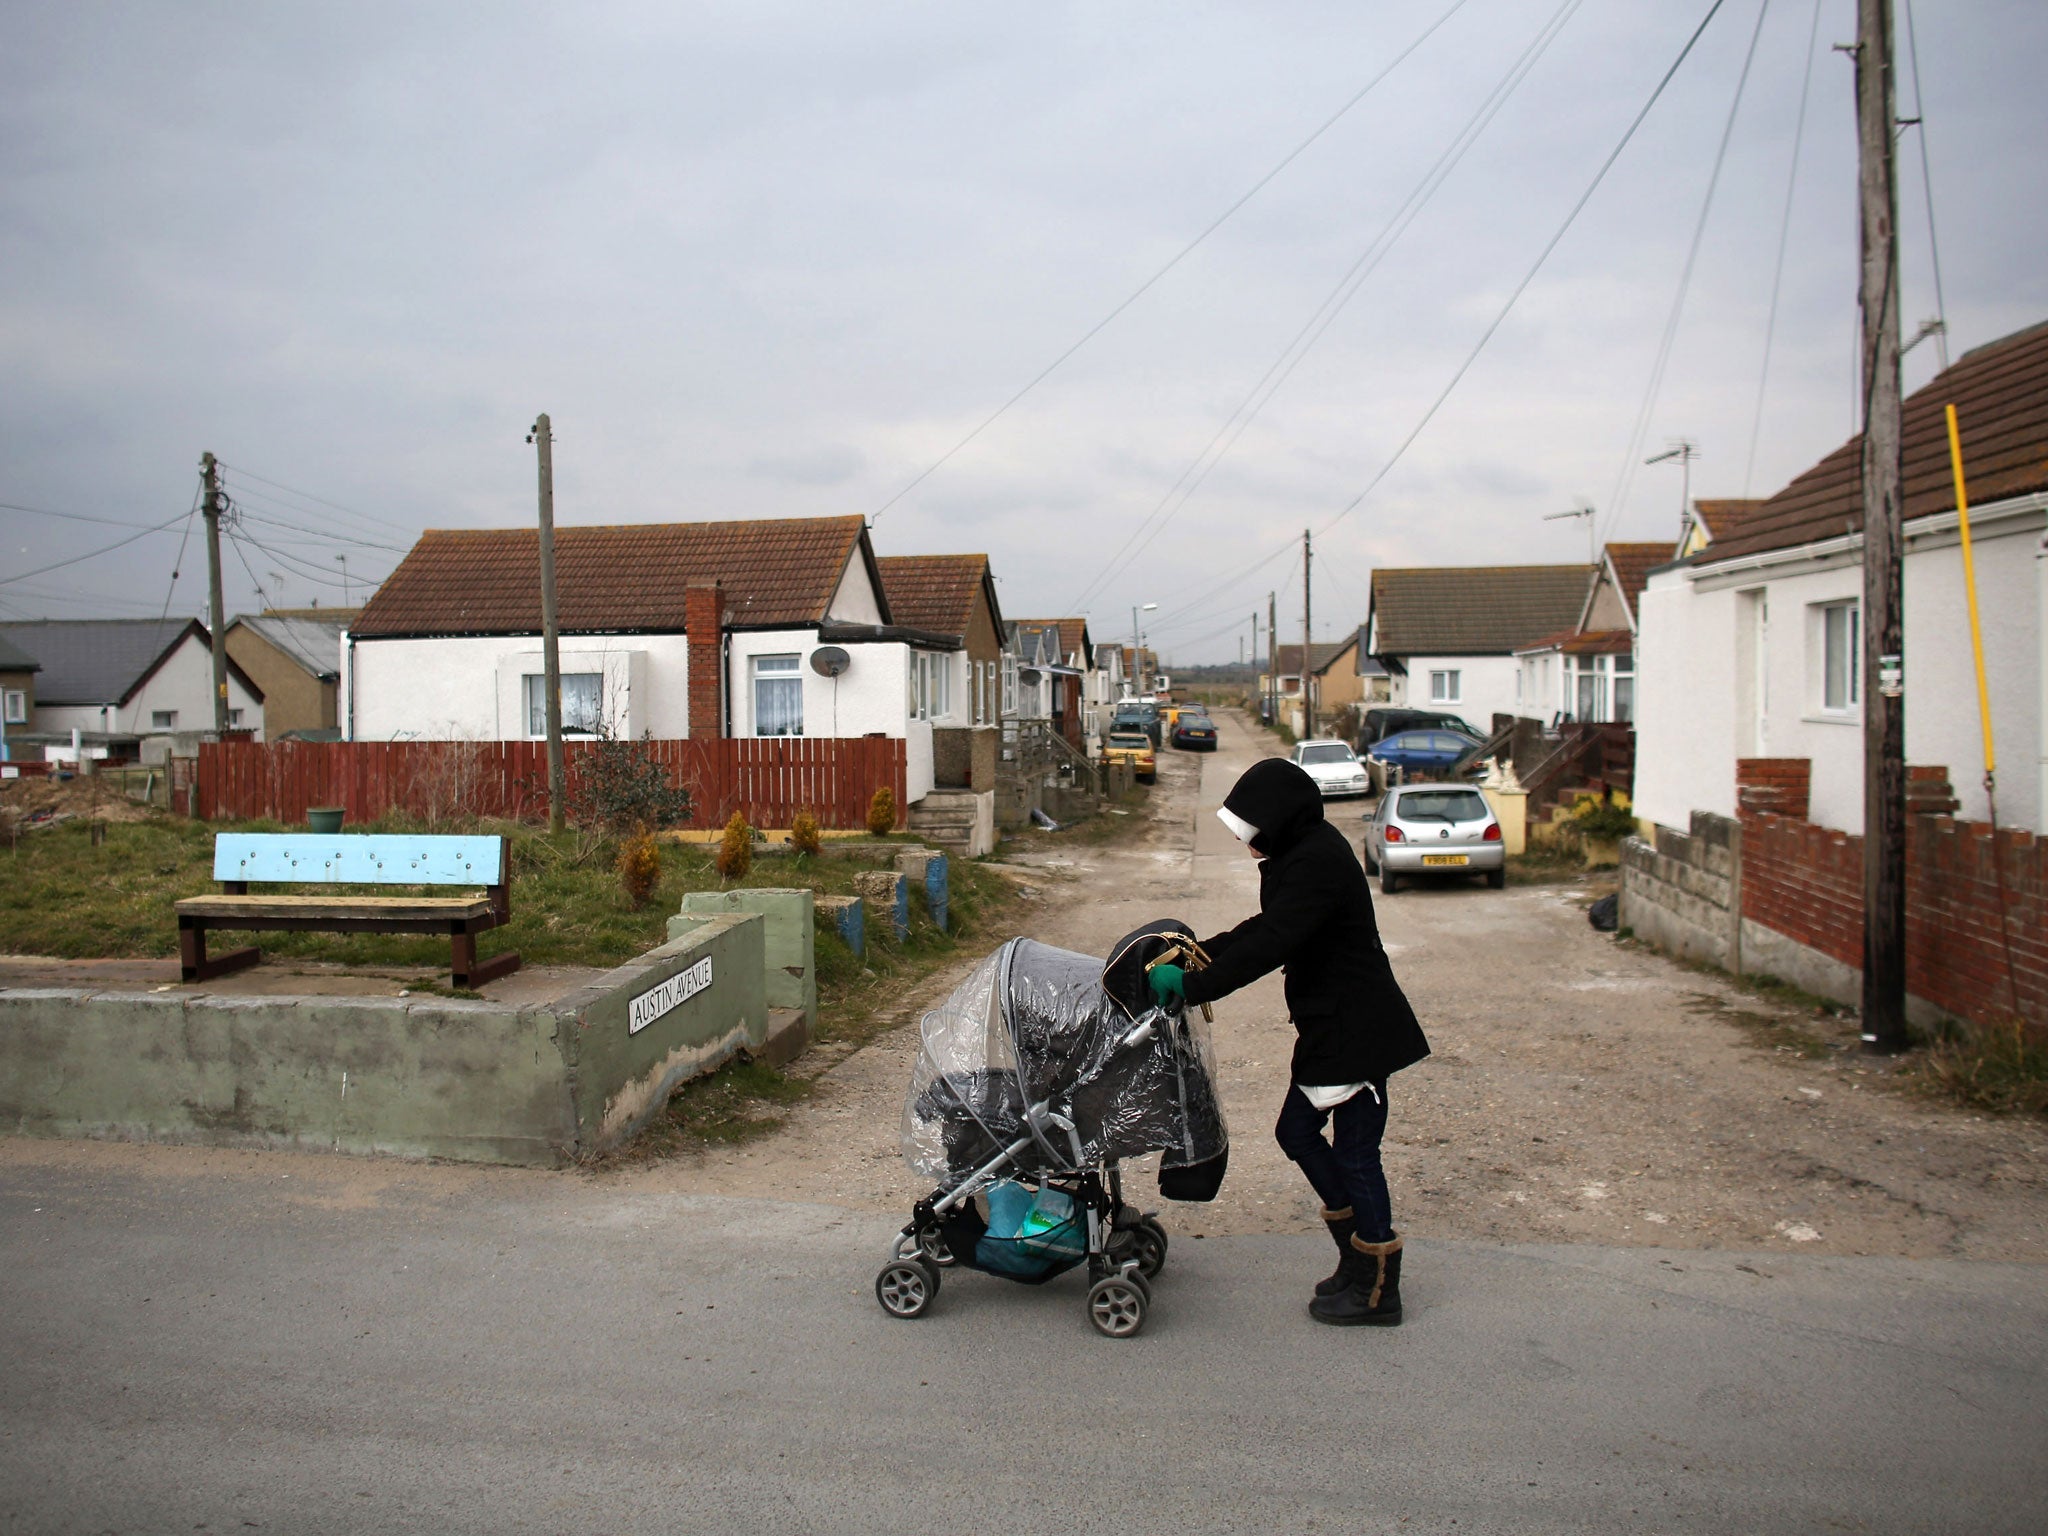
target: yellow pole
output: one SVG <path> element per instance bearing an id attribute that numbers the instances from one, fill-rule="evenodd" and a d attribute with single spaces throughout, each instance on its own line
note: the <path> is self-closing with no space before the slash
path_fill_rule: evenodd
<path id="1" fill-rule="evenodd" d="M 1965 481 L 1957 413 L 1953 403 L 1946 406 L 1946 419 L 1959 518 L 1960 538 L 1984 745 L 1985 772 L 1988 779 L 1995 775 L 1995 753 L 1981 634 Z"/>

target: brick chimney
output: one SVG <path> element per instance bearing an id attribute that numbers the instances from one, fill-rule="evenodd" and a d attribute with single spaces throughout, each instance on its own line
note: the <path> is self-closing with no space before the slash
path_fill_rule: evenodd
<path id="1" fill-rule="evenodd" d="M 1739 758 L 1736 765 L 1739 814 L 1773 814 L 1799 820 L 1808 819 L 1810 796 L 1810 760 L 1803 758 Z"/>
<path id="2" fill-rule="evenodd" d="M 685 624 L 687 643 L 687 685 L 688 733 L 691 740 L 717 739 L 723 735 L 723 686 L 722 641 L 724 606 L 723 591 L 716 582 L 691 582 L 685 591 Z"/>

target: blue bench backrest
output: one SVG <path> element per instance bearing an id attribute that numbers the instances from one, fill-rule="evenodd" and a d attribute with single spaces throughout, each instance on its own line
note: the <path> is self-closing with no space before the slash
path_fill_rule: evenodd
<path id="1" fill-rule="evenodd" d="M 431 884 L 496 885 L 508 881 L 501 866 L 506 843 L 498 836 L 322 834 L 298 832 L 278 834 L 218 833 L 213 872 L 217 881 L 377 884 Z"/>

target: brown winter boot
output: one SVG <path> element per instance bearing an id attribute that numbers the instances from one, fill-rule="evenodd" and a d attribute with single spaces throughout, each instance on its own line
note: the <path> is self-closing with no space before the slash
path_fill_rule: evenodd
<path id="1" fill-rule="evenodd" d="M 1310 1303 L 1310 1314 L 1317 1321 L 1339 1326 L 1362 1325 L 1391 1326 L 1400 1324 L 1402 1316 L 1399 1288 L 1402 1242 L 1398 1235 L 1383 1243 L 1367 1243 L 1354 1234 L 1350 1240 L 1351 1252 L 1346 1257 L 1349 1283 L 1335 1294 L 1319 1297 Z"/>
<path id="2" fill-rule="evenodd" d="M 1353 1207 L 1335 1211 L 1324 1209 L 1321 1214 L 1337 1246 L 1340 1257 L 1338 1267 L 1330 1276 L 1316 1284 L 1314 1292 L 1317 1297 L 1330 1296 L 1343 1289 L 1349 1282 L 1346 1260 L 1351 1253 L 1350 1242 L 1357 1229 Z"/>

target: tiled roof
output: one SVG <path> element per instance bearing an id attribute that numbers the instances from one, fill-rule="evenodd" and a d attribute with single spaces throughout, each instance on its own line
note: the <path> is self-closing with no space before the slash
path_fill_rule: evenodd
<path id="1" fill-rule="evenodd" d="M 1745 529 L 1767 502 L 1762 498 L 1723 498 L 1719 499 L 1695 499 L 1693 505 L 1696 516 L 1704 523 L 1711 539 L 1732 538 Z"/>
<path id="2" fill-rule="evenodd" d="M 863 518 L 856 516 L 557 528 L 554 536 L 558 626 L 566 633 L 678 632 L 684 629 L 684 596 L 689 584 L 721 582 L 728 624 L 743 627 L 820 623 L 851 560 L 869 559 Z M 537 529 L 428 530 L 380 588 L 351 629 L 358 635 L 536 634 L 542 626 Z M 885 594 L 878 591 L 885 621 L 892 618 Z"/>
<path id="3" fill-rule="evenodd" d="M 1608 543 L 1604 552 L 1607 560 L 1612 566 L 1619 585 L 1620 594 L 1629 614 L 1633 617 L 1636 613 L 1637 601 L 1646 584 L 1648 573 L 1655 567 L 1669 563 L 1677 557 L 1674 545 L 1668 542 L 1648 542 Z"/>
<path id="4" fill-rule="evenodd" d="M 233 623 L 257 635 L 316 678 L 337 679 L 339 671 L 340 636 L 353 610 L 322 610 L 319 620 L 267 612 L 259 616 L 238 616 Z"/>
<path id="5" fill-rule="evenodd" d="M 1085 642 L 1086 620 L 1079 618 L 1041 618 L 1017 620 L 1015 627 L 1045 634 L 1050 637 L 1048 644 L 1057 647 L 1059 663 L 1067 664 L 1070 658 L 1079 658 L 1072 663 L 1085 669 L 1093 665 Z"/>
<path id="6" fill-rule="evenodd" d="M 1594 569 L 1584 565 L 1377 569 L 1371 580 L 1376 655 L 1509 655 L 1536 637 L 1577 626 Z"/>
<path id="7" fill-rule="evenodd" d="M 1313 642 L 1310 652 L 1312 670 L 1319 674 L 1354 643 L 1353 637 L 1348 637 L 1340 642 Z M 1278 666 L 1276 676 L 1295 676 L 1300 674 L 1302 647 L 1298 644 L 1278 646 Z"/>
<path id="8" fill-rule="evenodd" d="M 36 688 L 38 705 L 95 706 L 124 702 L 164 655 L 189 631 L 196 631 L 202 644 L 206 643 L 206 629 L 194 619 L 173 617 L 164 619 L 84 620 L 51 620 L 0 625 L 0 633 L 42 664 Z"/>
<path id="9" fill-rule="evenodd" d="M 903 556 L 879 558 L 877 562 L 895 623 L 940 634 L 966 634 L 972 622 L 975 595 L 990 575 L 986 554 Z"/>
<path id="10" fill-rule="evenodd" d="M 1955 503 L 1944 410 L 1951 402 L 1957 407 L 1969 497 L 1976 506 L 2048 489 L 2048 322 L 1972 350 L 1904 401 L 1902 422 L 1903 515 L 1908 520 L 1952 509 Z M 1862 530 L 1860 433 L 1782 489 L 1729 537 L 1718 535 L 1698 559 L 1702 565 L 1809 543 Z"/>

